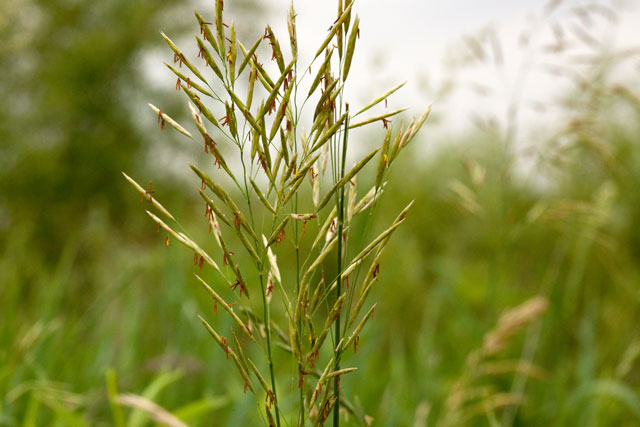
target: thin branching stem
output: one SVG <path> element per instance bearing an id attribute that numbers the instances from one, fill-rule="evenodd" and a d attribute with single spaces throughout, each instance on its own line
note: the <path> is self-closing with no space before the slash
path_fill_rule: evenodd
<path id="1" fill-rule="evenodd" d="M 336 286 L 336 298 L 340 298 L 341 294 L 342 270 L 342 239 L 344 223 L 344 185 L 339 189 L 338 202 L 338 206 L 337 265 L 338 274 Z M 335 360 L 334 371 L 340 370 L 340 350 L 337 345 L 341 339 L 341 322 L 340 311 L 338 311 L 335 326 Z M 348 114 L 345 120 L 345 127 L 342 148 L 340 179 L 345 176 L 346 154 L 347 152 L 349 119 Z M 335 403 L 333 417 L 335 427 L 339 426 L 340 390 L 340 379 L 338 375 L 334 380 L 334 385 Z"/>
<path id="2" fill-rule="evenodd" d="M 260 265 L 260 281 L 262 298 L 262 302 L 264 309 L 264 317 L 265 331 L 267 342 L 267 354 L 270 376 L 272 391 L 274 396 L 276 420 L 277 427 L 280 427 L 279 405 L 278 403 L 273 361 L 272 355 L 271 332 L 271 323 L 269 307 L 267 303 L 264 282 L 264 277 L 262 269 Z"/>

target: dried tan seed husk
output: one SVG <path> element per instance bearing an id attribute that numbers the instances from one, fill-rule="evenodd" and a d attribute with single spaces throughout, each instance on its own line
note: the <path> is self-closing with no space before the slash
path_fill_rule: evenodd
<path id="1" fill-rule="evenodd" d="M 268 247 L 267 244 L 266 237 L 263 236 L 263 240 L 265 243 L 265 247 L 267 247 L 267 255 L 271 268 L 271 272 L 272 272 L 275 279 L 279 282 L 282 282 L 281 277 L 279 269 L 277 264 L 277 260 L 275 255 L 271 249 L 271 247 Z"/>
<path id="2" fill-rule="evenodd" d="M 354 216 L 357 215 L 370 207 L 373 203 L 377 201 L 381 194 L 386 183 L 383 183 L 379 189 L 374 186 L 361 198 L 354 208 Z"/>
<path id="3" fill-rule="evenodd" d="M 426 109 L 416 121 L 410 126 L 407 139 L 403 141 L 400 148 L 404 148 L 414 137 L 420 129 L 428 117 L 431 111 L 431 104 Z"/>
<path id="4" fill-rule="evenodd" d="M 330 379 L 335 377 L 338 376 L 352 372 L 358 369 L 354 367 L 350 368 L 346 368 L 331 372 L 332 373 L 327 374 L 326 379 Z"/>
<path id="5" fill-rule="evenodd" d="M 183 423 L 180 419 L 162 407 L 151 400 L 143 396 L 127 393 L 119 394 L 113 397 L 112 404 L 122 405 L 133 409 L 142 411 L 147 414 L 149 418 L 159 425 L 162 425 L 168 427 L 188 427 L 187 424 Z"/>
<path id="6" fill-rule="evenodd" d="M 514 360 L 486 361 L 475 367 L 472 374 L 474 377 L 497 376 L 508 374 L 517 373 L 525 376 L 531 378 L 542 380 L 546 378 L 547 374 L 545 370 L 534 364 L 525 360 L 519 359 Z"/>
<path id="7" fill-rule="evenodd" d="M 503 350 L 511 336 L 526 325 L 539 318 L 546 310 L 548 306 L 548 300 L 543 296 L 538 295 L 511 309 L 504 313 L 500 318 L 496 327 L 484 336 L 483 351 L 486 355 L 494 355 Z"/>

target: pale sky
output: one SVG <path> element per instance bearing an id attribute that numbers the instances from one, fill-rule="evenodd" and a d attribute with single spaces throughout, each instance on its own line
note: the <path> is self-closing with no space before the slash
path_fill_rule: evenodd
<path id="1" fill-rule="evenodd" d="M 524 28 L 531 27 L 542 14 L 547 1 L 533 0 L 488 0 L 480 1 L 458 0 L 439 1 L 397 0 L 356 0 L 355 9 L 360 18 L 361 38 L 356 49 L 357 55 L 354 60 L 351 92 L 347 91 L 353 101 L 363 103 L 397 83 L 405 80 L 409 82 L 394 99 L 394 107 L 410 106 L 412 115 L 418 114 L 428 103 L 434 103 L 433 112 L 448 119 L 440 121 L 439 132 L 454 133 L 463 130 L 472 124 L 469 114 L 479 109 L 494 109 L 499 117 L 518 86 L 518 75 L 526 56 L 518 42 Z M 551 17 L 568 30 L 580 23 L 571 12 L 575 8 L 594 3 L 609 6 L 613 4 L 622 12 L 614 24 L 594 12 L 592 35 L 603 43 L 618 46 L 640 46 L 640 31 L 636 28 L 640 18 L 637 2 L 564 0 Z M 473 36 L 488 28 L 494 30 L 505 59 L 503 70 L 475 65 L 468 70 L 457 68 L 453 71 L 445 65 L 447 57 L 457 56 L 469 49 L 460 40 L 466 36 Z M 327 28 L 335 18 L 337 1 L 295 1 L 300 44 L 304 46 L 317 46 L 325 36 Z M 531 72 L 525 79 L 523 96 L 532 98 L 531 102 L 546 103 L 545 95 L 568 89 L 566 79 L 556 77 L 550 78 L 542 73 Z M 273 12 L 269 18 L 276 33 L 286 39 L 285 16 L 290 0 L 279 0 L 271 5 Z M 455 72 L 461 92 L 444 100 L 437 95 L 437 88 Z M 494 91 L 490 96 L 481 97 L 464 91 L 468 85 L 485 87 Z M 522 120 L 533 124 L 537 120 L 547 120 L 537 112 L 530 116 L 524 110 Z M 545 62 L 547 58 L 536 58 L 530 68 L 537 68 L 535 61 Z M 546 36 L 540 35 L 538 42 L 541 46 Z"/>
<path id="2" fill-rule="evenodd" d="M 537 48 L 550 44 L 554 38 L 550 23 L 554 22 L 570 37 L 575 38 L 571 30 L 589 27 L 587 32 L 602 45 L 613 45 L 617 50 L 640 45 L 640 32 L 637 27 L 640 22 L 640 0 L 562 0 L 551 16 L 541 19 L 548 0 L 449 0 L 445 1 L 425 0 L 356 0 L 354 10 L 360 17 L 361 33 L 345 93 L 346 100 L 355 106 L 362 105 L 404 80 L 409 83 L 389 100 L 389 108 L 409 107 L 408 116 L 419 115 L 428 104 L 434 105 L 426 131 L 433 140 L 447 140 L 461 134 L 491 116 L 499 122 L 504 120 L 508 104 L 518 90 L 522 91 L 523 106 L 518 116 L 523 135 L 528 129 L 551 128 L 548 123 L 561 122 L 563 118 L 549 107 L 557 96 L 571 89 L 571 80 L 544 70 L 550 61 L 557 65 L 562 61 L 535 54 L 530 64 L 526 62 L 533 49 L 523 48 L 519 41 L 524 30 L 542 22 L 533 43 Z M 307 65 L 336 17 L 337 0 L 295 0 L 301 65 Z M 260 36 L 267 24 L 272 26 L 284 49 L 288 50 L 286 20 L 290 0 L 272 0 L 264 6 L 270 12 L 257 18 L 246 45 Z M 480 35 L 485 38 L 484 48 L 491 58 L 491 33 L 504 59 L 503 64 L 497 67 L 494 61 L 461 63 L 462 59 L 471 57 L 472 50 L 464 40 Z M 608 21 L 605 14 L 594 12 L 590 21 L 586 23 L 573 10 L 589 4 L 613 6 L 620 12 L 615 22 Z M 165 85 L 174 78 L 160 66 L 156 55 L 146 60 L 145 69 L 155 71 L 148 77 L 156 83 Z M 577 47 L 564 63 L 583 61 L 589 52 Z M 228 10 L 240 28 L 243 21 L 241 16 L 233 16 L 233 0 L 226 0 L 225 14 Z M 637 76 L 640 69 L 640 56 L 636 54 L 632 68 L 627 70 L 628 76 Z M 213 14 L 212 1 L 203 0 L 198 9 L 209 16 Z M 443 91 L 449 81 L 455 82 L 455 90 L 444 96 Z M 583 69 L 570 63 L 571 70 L 581 73 Z M 520 75 L 526 75 L 521 85 Z"/>

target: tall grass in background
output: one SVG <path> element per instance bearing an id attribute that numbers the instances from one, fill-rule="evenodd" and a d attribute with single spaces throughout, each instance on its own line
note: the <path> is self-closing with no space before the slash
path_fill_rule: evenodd
<path id="1" fill-rule="evenodd" d="M 517 92 L 508 94 L 503 110 L 479 109 L 473 119 L 479 131 L 427 159 L 425 185 L 416 202 L 425 208 L 417 238 L 404 233 L 399 240 L 404 247 L 414 248 L 426 262 L 410 275 L 398 274 L 394 281 L 422 282 L 431 312 L 422 314 L 423 305 L 416 303 L 412 311 L 405 302 L 415 292 L 398 294 L 396 306 L 412 312 L 412 322 L 402 317 L 398 323 L 424 325 L 407 332 L 404 345 L 407 363 L 421 361 L 421 376 L 437 383 L 439 378 L 457 378 L 444 396 L 439 388 L 425 385 L 408 397 L 418 409 L 414 418 L 445 423 L 455 414 L 467 424 L 539 424 L 550 421 L 561 425 L 593 425 L 619 422 L 631 425 L 638 422 L 638 384 L 634 374 L 637 370 L 638 253 L 629 239 L 637 235 L 638 141 L 638 95 L 633 86 L 639 57 L 637 47 L 618 48 L 605 44 L 621 16 L 613 9 L 596 2 L 577 7 L 551 1 L 522 33 L 523 62 L 510 71 L 501 60 L 500 37 L 487 31 L 466 40 L 464 67 L 471 67 L 470 75 L 499 75 L 495 82 L 483 80 L 485 86 L 504 90 L 507 83 L 515 81 Z M 486 370 L 476 362 L 481 338 L 505 308 L 538 294 L 548 302 L 546 314 L 526 328 L 524 337 L 515 335 L 511 343 L 487 361 L 504 363 L 501 370 Z M 546 99 L 526 88 L 535 73 L 546 73 L 570 83 L 569 88 Z M 522 112 L 532 107 L 552 117 L 559 127 L 530 124 L 531 134 L 527 134 Z M 481 96 L 499 96 L 500 91 L 485 90 Z M 401 404 L 400 399 L 390 399 L 388 408 Z M 426 343 L 410 348 L 422 338 Z M 392 242 L 391 252 L 401 250 Z M 457 365 L 457 372 L 443 372 Z M 455 206 L 457 211 L 446 210 L 444 206 Z M 406 389 L 406 382 L 393 390 Z M 480 73 L 482 67 L 492 73 Z"/>

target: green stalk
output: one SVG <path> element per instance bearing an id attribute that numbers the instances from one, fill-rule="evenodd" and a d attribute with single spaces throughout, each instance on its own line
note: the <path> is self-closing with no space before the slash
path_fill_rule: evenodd
<path id="1" fill-rule="evenodd" d="M 300 256 L 299 252 L 300 241 L 298 236 L 299 232 L 298 225 L 298 221 L 295 221 L 295 239 L 296 245 L 295 249 L 296 255 L 296 279 L 297 293 L 299 296 L 300 290 L 300 280 L 301 276 L 300 265 Z M 305 411 L 304 398 L 304 382 L 300 388 L 300 405 L 299 426 L 304 426 Z M 302 320 L 301 318 L 296 326 L 300 334 L 302 334 Z M 298 196 L 296 193 L 295 198 L 295 214 L 298 210 Z"/>
<path id="2" fill-rule="evenodd" d="M 265 291 L 263 273 L 261 264 L 260 269 L 260 280 L 263 306 L 264 308 L 264 321 L 266 328 L 267 348 L 267 352 L 270 375 L 272 389 L 274 397 L 275 403 L 276 421 L 277 427 L 280 427 L 279 409 L 278 402 L 275 380 L 271 347 L 270 314 L 269 307 L 266 300 L 266 295 Z"/>
<path id="3" fill-rule="evenodd" d="M 338 257 L 337 264 L 338 273 L 336 287 L 336 298 L 341 297 L 342 269 L 342 244 L 344 213 L 344 185 L 339 189 L 338 202 L 338 208 L 337 217 L 338 221 L 337 250 Z M 346 110 L 347 115 L 345 121 L 343 145 L 342 146 L 342 153 L 340 179 L 345 176 L 345 171 L 349 124 L 348 104 Z M 341 339 L 341 323 L 340 312 L 338 312 L 335 325 L 335 343 L 336 347 L 335 354 L 335 364 L 334 371 L 340 370 L 340 352 L 338 345 Z M 334 394 L 336 399 L 335 403 L 333 416 L 334 422 L 334 427 L 339 427 L 340 392 L 339 387 L 339 375 L 334 380 Z"/>

